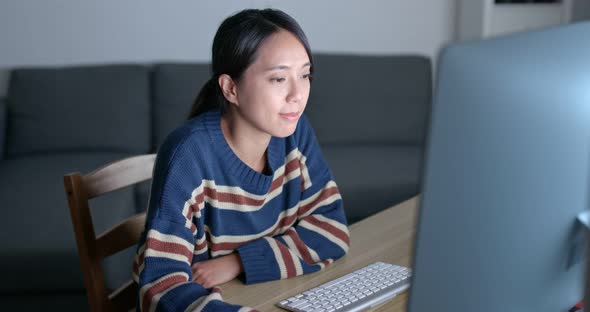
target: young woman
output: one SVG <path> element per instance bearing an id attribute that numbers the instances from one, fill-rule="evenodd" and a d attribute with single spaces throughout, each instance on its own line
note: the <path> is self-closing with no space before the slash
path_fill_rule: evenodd
<path id="1" fill-rule="evenodd" d="M 215 36 L 212 51 L 212 77 L 202 89 L 195 102 L 188 122 L 171 133 L 159 150 L 155 166 L 145 231 L 138 248 L 133 274 L 140 287 L 138 306 L 141 310 L 185 311 L 237 311 L 241 307 L 222 302 L 218 286 L 239 276 L 248 284 L 286 278 L 320 270 L 345 254 L 348 250 L 349 238 L 341 197 L 330 170 L 322 155 L 313 131 L 303 112 L 308 100 L 313 62 L 307 39 L 297 22 L 285 13 L 273 9 L 251 10 L 242 11 L 226 19 L 220 26 Z"/>

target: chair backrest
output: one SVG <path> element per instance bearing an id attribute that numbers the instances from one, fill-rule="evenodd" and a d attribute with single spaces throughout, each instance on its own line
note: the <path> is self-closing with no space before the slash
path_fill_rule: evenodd
<path id="1" fill-rule="evenodd" d="M 127 158 L 108 164 L 85 175 L 76 172 L 64 176 L 64 185 L 67 196 L 82 269 L 84 282 L 91 311 L 128 311 L 136 305 L 137 285 L 131 280 L 112 292 L 106 287 L 104 274 L 101 265 L 102 260 L 137 243 L 139 239 L 145 223 L 145 213 L 137 214 L 124 220 L 97 236 L 95 232 L 90 210 L 89 200 L 105 194 L 152 178 L 155 154 L 150 154 Z"/>

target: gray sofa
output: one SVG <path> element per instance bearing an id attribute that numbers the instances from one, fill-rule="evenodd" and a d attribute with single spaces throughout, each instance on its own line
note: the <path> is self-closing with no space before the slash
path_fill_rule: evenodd
<path id="1" fill-rule="evenodd" d="M 0 249 L 0 304 L 21 310 L 31 310 L 50 307 L 61 310 L 87 310 L 75 243 L 62 180 L 63 174 L 74 171 L 86 172 L 106 163 L 132 155 L 155 152 L 170 131 L 184 121 L 193 99 L 209 75 L 208 64 L 167 64 L 138 65 L 137 64 L 15 69 L 11 72 L 7 94 L 0 102 L 0 206 L 2 211 Z M 422 157 L 431 96 L 431 65 L 427 58 L 413 55 L 367 56 L 316 54 L 315 58 L 315 75 L 306 112 L 314 127 L 324 154 L 330 165 L 340 188 L 349 222 L 353 223 L 418 193 Z M 123 190 L 92 204 L 98 232 L 127 216 L 145 209 L 149 184 L 145 183 L 137 187 Z M 132 249 L 105 263 L 109 283 L 114 284 L 128 278 Z"/>

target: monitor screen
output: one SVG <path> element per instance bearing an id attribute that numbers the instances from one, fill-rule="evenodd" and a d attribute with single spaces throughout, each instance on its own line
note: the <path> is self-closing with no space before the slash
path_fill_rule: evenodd
<path id="1" fill-rule="evenodd" d="M 585 263 L 571 255 L 579 251 L 577 216 L 589 206 L 590 172 L 590 23 L 582 23 L 485 40 L 453 44 L 443 50 L 440 59 L 425 161 L 420 212 L 417 226 L 413 277 L 408 306 L 410 312 L 431 311 L 519 311 L 566 311 L 583 298 Z"/>

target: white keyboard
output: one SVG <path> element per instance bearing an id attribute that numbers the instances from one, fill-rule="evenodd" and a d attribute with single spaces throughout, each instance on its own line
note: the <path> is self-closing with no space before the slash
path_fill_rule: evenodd
<path id="1" fill-rule="evenodd" d="M 300 312 L 306 312 L 311 311 L 318 312 L 347 311 L 345 312 L 359 311 L 376 306 L 386 301 L 391 299 L 408 288 L 410 284 L 410 278 L 411 272 L 408 268 L 381 262 L 376 262 L 353 272 L 292 297 L 279 302 L 277 306 L 291 311 Z"/>

